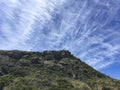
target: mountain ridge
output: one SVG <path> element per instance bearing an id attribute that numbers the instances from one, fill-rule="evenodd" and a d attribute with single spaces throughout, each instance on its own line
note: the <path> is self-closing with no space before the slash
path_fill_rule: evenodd
<path id="1" fill-rule="evenodd" d="M 0 53 L 0 90 L 69 90 L 67 89 L 72 90 L 119 90 L 120 88 L 120 81 L 110 78 L 110 77 L 95 70 L 91 67 L 82 61 L 78 58 L 77 58 L 68 51 L 67 50 L 53 51 L 36 52 L 22 51 L 15 50 L 11 51 L 7 51 L 1 50 Z M 7 77 L 7 81 L 6 79 Z"/>

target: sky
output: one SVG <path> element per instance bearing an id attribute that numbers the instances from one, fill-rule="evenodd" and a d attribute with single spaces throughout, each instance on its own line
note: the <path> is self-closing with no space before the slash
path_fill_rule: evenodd
<path id="1" fill-rule="evenodd" d="M 85 62 L 97 70 L 98 70 L 114 78 L 119 79 L 120 79 L 120 0 L 0 0 L 0 49 L 3 50 L 22 50 L 33 51 L 56 50 L 64 50 L 62 49 L 68 50 L 77 57 L 78 57 Z"/>

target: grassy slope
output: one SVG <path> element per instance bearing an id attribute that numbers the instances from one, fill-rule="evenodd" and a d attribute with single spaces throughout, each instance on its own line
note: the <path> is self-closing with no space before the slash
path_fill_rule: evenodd
<path id="1" fill-rule="evenodd" d="M 63 51 L 46 51 L 42 53 L 38 52 L 34 52 L 16 51 L 0 51 L 0 90 L 120 90 L 120 81 L 115 80 L 98 72 L 83 62 L 73 56 L 70 52 L 62 50 Z"/>

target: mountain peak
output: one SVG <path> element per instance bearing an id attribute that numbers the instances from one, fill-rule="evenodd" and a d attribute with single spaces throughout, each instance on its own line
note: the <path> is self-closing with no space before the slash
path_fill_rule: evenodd
<path id="1" fill-rule="evenodd" d="M 66 55 L 71 55 L 71 52 L 67 50 L 62 50 L 56 51 L 52 50 L 54 51 L 43 51 L 43 53 L 48 54 L 53 54 Z"/>
<path id="2" fill-rule="evenodd" d="M 45 90 L 78 90 L 119 90 L 120 88 L 120 82 L 109 77 L 95 70 L 94 69 L 72 55 L 69 51 L 65 50 L 55 51 L 33 52 L 20 51 L 14 50 L 16 51 L 0 51 L 0 90 L 42 90 L 40 89 Z"/>

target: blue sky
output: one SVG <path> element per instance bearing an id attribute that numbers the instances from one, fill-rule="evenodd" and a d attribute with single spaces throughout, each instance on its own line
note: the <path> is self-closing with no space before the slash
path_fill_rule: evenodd
<path id="1" fill-rule="evenodd" d="M 55 50 L 59 50 L 63 49 L 70 50 L 74 55 L 78 57 L 82 60 L 96 69 L 110 76 L 115 78 L 120 79 L 120 24 L 120 1 L 118 0 L 1 0 L 0 3 L 0 49 L 5 50 L 25 50 L 32 51 Z"/>

